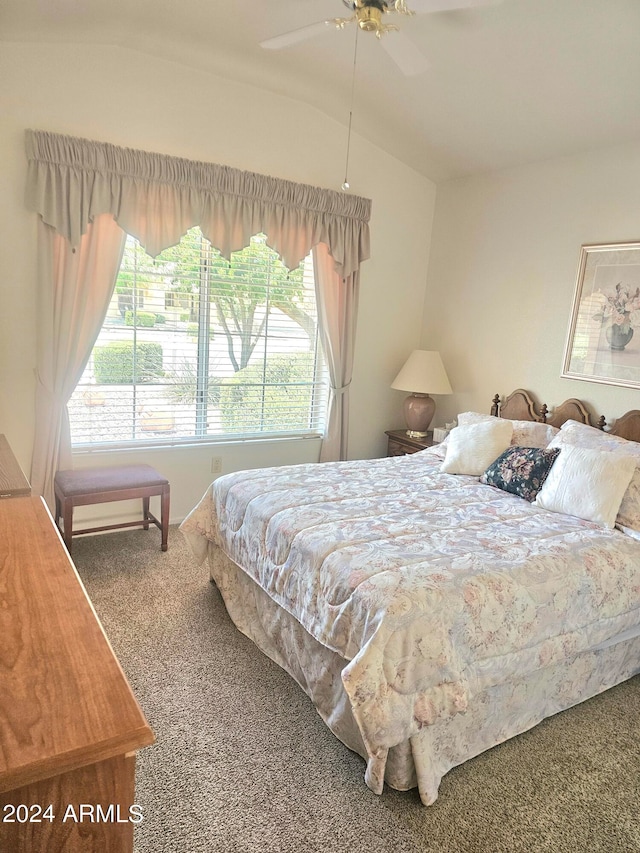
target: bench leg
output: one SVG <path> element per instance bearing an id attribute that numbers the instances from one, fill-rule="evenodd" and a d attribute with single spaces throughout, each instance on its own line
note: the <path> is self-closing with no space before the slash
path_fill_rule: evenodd
<path id="1" fill-rule="evenodd" d="M 72 540 L 73 512 L 73 502 L 71 498 L 67 498 L 65 497 L 63 501 L 63 538 L 68 551 L 71 555 Z"/>
<path id="2" fill-rule="evenodd" d="M 170 487 L 168 484 L 163 487 L 161 497 L 161 530 L 162 538 L 161 551 L 168 551 L 168 535 L 170 506 Z"/>
<path id="3" fill-rule="evenodd" d="M 147 496 L 142 498 L 143 508 L 143 521 L 144 519 L 143 528 L 145 530 L 149 530 L 149 520 L 150 498 Z"/>

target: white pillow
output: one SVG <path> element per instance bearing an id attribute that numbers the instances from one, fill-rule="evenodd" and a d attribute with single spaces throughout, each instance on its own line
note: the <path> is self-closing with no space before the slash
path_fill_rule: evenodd
<path id="1" fill-rule="evenodd" d="M 446 473 L 480 476 L 489 465 L 505 450 L 509 447 L 513 432 L 512 421 L 495 419 L 489 422 L 483 422 L 455 427 L 448 435 L 446 455 L 440 470 Z"/>
<path id="2" fill-rule="evenodd" d="M 550 449 L 555 447 L 563 449 L 570 445 L 590 449 L 622 454 L 635 457 L 636 469 L 621 502 L 616 521 L 616 526 L 628 533 L 629 528 L 640 532 L 640 443 L 613 436 L 601 430 L 569 419 L 562 426 L 561 430 L 549 445 Z"/>
<path id="3" fill-rule="evenodd" d="M 635 459 L 627 455 L 568 445 L 563 447 L 534 502 L 538 506 L 548 510 L 575 516 L 591 521 L 613 529 L 622 499 L 634 473 L 636 465 Z"/>
<path id="4" fill-rule="evenodd" d="M 513 433 L 511 441 L 511 446 L 521 446 L 541 448 L 546 448 L 549 442 L 559 433 L 559 429 L 543 422 L 507 419 L 500 420 L 509 420 L 513 427 Z M 495 416 L 474 412 L 463 412 L 458 415 L 458 425 L 465 425 L 496 420 Z"/>

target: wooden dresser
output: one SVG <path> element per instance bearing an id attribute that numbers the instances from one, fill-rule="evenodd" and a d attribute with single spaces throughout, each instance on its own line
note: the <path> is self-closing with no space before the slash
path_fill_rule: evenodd
<path id="1" fill-rule="evenodd" d="M 154 736 L 132 692 L 42 499 L 28 496 L 0 500 L 0 850 L 15 853 L 108 853 L 133 850 L 133 825 L 146 817 L 144 810 L 149 804 L 136 804 L 134 791 L 135 751 L 154 742 Z"/>

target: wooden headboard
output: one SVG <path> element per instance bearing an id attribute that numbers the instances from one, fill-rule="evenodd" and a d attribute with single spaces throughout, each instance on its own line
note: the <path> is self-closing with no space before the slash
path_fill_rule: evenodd
<path id="1" fill-rule="evenodd" d="M 492 400 L 491 415 L 518 420 L 530 420 L 548 424 L 560 428 L 564 422 L 570 419 L 604 430 L 607 424 L 606 417 L 593 415 L 586 404 L 575 398 L 568 399 L 554 409 L 550 416 L 547 404 L 537 405 L 532 395 L 524 389 L 517 389 L 502 400 L 497 393 Z M 640 410 L 629 411 L 616 420 L 611 428 L 607 429 L 607 433 L 640 443 Z"/>

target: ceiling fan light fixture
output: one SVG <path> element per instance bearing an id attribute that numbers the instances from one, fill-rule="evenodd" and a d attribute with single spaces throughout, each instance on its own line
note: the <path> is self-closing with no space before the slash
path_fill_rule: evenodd
<path id="1" fill-rule="evenodd" d="M 364 7 L 358 10 L 357 16 L 360 29 L 366 32 L 377 32 L 382 26 L 381 18 L 382 16 L 380 9 L 373 7 Z"/>
<path id="2" fill-rule="evenodd" d="M 389 11 L 387 4 L 381 0 L 355 0 L 355 16 L 357 20 L 358 26 L 362 31 L 374 33 L 377 38 L 381 38 L 382 35 L 389 31 L 398 30 L 398 27 L 394 25 L 387 25 L 382 23 L 382 15 Z"/>

